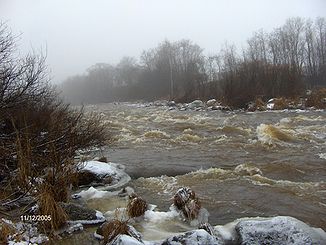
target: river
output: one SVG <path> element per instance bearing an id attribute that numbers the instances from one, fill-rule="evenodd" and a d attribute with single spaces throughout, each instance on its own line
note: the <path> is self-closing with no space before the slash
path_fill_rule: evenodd
<path id="1" fill-rule="evenodd" d="M 209 221 L 212 225 L 225 224 L 238 218 L 245 217 L 288 215 L 299 219 L 314 227 L 326 228 L 326 111 L 277 111 L 255 112 L 232 111 L 228 112 L 216 111 L 171 110 L 167 107 L 141 104 L 117 103 L 89 106 L 85 109 L 102 115 L 111 134 L 112 142 L 109 147 L 102 148 L 102 152 L 109 160 L 126 166 L 126 171 L 132 178 L 130 186 L 149 203 L 157 205 L 160 210 L 167 210 L 171 203 L 171 198 L 177 189 L 183 186 L 189 187 L 195 191 L 202 204 L 210 213 Z M 105 212 L 120 205 L 111 200 L 105 199 L 88 202 L 89 206 Z"/>

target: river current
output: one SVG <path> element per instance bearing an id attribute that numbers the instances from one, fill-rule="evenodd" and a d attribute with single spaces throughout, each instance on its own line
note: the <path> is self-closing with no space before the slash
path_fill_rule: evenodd
<path id="1" fill-rule="evenodd" d="M 122 104 L 105 104 L 90 106 L 86 109 L 102 115 L 112 135 L 112 144 L 103 150 L 109 161 L 124 164 L 127 172 L 132 178 L 131 186 L 146 200 L 164 211 L 170 206 L 172 196 L 179 187 L 186 186 L 192 188 L 198 195 L 202 204 L 210 213 L 209 221 L 213 224 L 224 224 L 241 217 L 287 215 L 295 217 L 313 226 L 326 229 L 326 111 L 277 111 L 257 112 L 187 111 L 171 110 L 167 107 L 149 106 L 142 104 Z"/>
<path id="2" fill-rule="evenodd" d="M 190 110 L 182 111 L 164 106 L 156 106 L 143 104 L 117 103 L 87 106 L 85 110 L 101 114 L 111 134 L 111 142 L 108 147 L 104 147 L 101 152 L 109 161 L 125 165 L 126 171 L 132 179 L 129 185 L 150 204 L 157 205 L 157 210 L 167 211 L 172 203 L 171 199 L 176 191 L 183 186 L 189 187 L 195 191 L 201 202 L 202 207 L 206 208 L 210 214 L 209 221 L 212 225 L 222 225 L 243 217 L 269 217 L 281 215 L 292 216 L 312 226 L 326 230 L 326 112 L 313 110 L 251 112 L 235 111 L 198 111 Z M 158 224 L 155 228 L 135 225 L 147 240 L 163 239 L 170 232 L 181 232 L 192 228 L 179 222 L 175 223 L 170 221 Z M 89 199 L 87 205 L 104 213 L 126 205 L 124 200 L 117 198 Z M 93 240 L 88 237 L 88 244 Z M 74 239 L 81 240 L 77 235 Z"/>

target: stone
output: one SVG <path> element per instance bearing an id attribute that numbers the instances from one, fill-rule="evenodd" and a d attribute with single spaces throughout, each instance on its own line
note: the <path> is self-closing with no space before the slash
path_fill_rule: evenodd
<path id="1" fill-rule="evenodd" d="M 188 106 L 190 109 L 194 109 L 202 107 L 204 107 L 204 103 L 200 100 L 195 100 L 188 105 Z"/>
<path id="2" fill-rule="evenodd" d="M 117 236 L 111 243 L 110 241 L 110 245 L 144 245 L 144 243 L 134 238 L 127 235 L 121 235 Z"/>
<path id="3" fill-rule="evenodd" d="M 171 107 L 175 107 L 176 105 L 175 101 L 171 100 L 173 101 L 168 101 L 167 104 L 167 106 Z"/>
<path id="4" fill-rule="evenodd" d="M 167 239 L 162 242 L 161 245 L 212 245 L 222 245 L 224 241 L 221 241 L 216 237 L 209 234 L 206 230 L 202 229 L 197 229 L 199 230 L 195 230 L 187 232 L 183 234 L 174 236 Z"/>
<path id="5" fill-rule="evenodd" d="M 102 180 L 99 176 L 94 173 L 91 172 L 86 170 L 82 170 L 78 172 L 77 173 L 77 184 L 78 186 L 91 185 L 93 183 L 100 183 Z"/>
<path id="6" fill-rule="evenodd" d="M 235 227 L 236 232 L 238 233 L 239 239 L 239 244 L 243 245 L 260 244 L 272 245 L 273 244 L 301 245 L 309 244 L 312 245 L 326 244 L 326 233 L 317 229 L 309 227 L 308 225 L 292 217 L 282 216 L 276 216 L 278 217 L 264 219 L 250 220 L 244 220 L 239 222 Z"/>
<path id="7" fill-rule="evenodd" d="M 96 211 L 92 209 L 87 208 L 77 204 L 69 203 L 60 203 L 60 204 L 67 214 L 68 215 L 68 219 L 72 221 L 81 220 L 97 220 L 97 218 Z"/>
<path id="8" fill-rule="evenodd" d="M 208 107 L 213 106 L 215 105 L 217 101 L 215 100 L 217 99 L 211 99 L 207 101 L 206 104 Z"/>

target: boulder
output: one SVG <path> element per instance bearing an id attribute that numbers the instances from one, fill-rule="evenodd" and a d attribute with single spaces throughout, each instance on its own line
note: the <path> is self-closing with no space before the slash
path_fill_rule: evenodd
<path id="1" fill-rule="evenodd" d="M 99 228 L 98 226 L 98 228 L 94 234 L 94 236 L 98 239 L 104 240 L 104 245 L 105 243 L 116 244 L 128 244 L 130 243 L 126 243 L 126 241 L 133 241 L 137 244 L 143 244 L 142 242 L 141 235 L 133 226 L 129 225 L 127 221 L 122 221 L 115 219 L 103 223 Z M 121 235 L 124 235 L 123 239 L 121 239 Z M 129 244 L 134 244 L 133 242 Z"/>
<path id="2" fill-rule="evenodd" d="M 105 219 L 103 215 L 99 212 L 95 210 L 76 204 L 70 203 L 60 203 L 61 206 L 65 211 L 67 213 L 69 222 L 72 223 L 92 224 L 101 223 L 105 221 Z"/>
<path id="3" fill-rule="evenodd" d="M 206 104 L 208 107 L 215 105 L 217 101 L 215 100 L 217 99 L 211 99 L 207 101 Z"/>
<path id="4" fill-rule="evenodd" d="M 200 100 L 195 100 L 188 105 L 188 106 L 190 109 L 194 109 L 204 107 L 204 103 Z"/>
<path id="5" fill-rule="evenodd" d="M 144 243 L 140 241 L 135 238 L 131 237 L 127 235 L 121 235 L 117 236 L 111 243 L 110 241 L 110 245 L 144 245 Z"/>
<path id="6" fill-rule="evenodd" d="M 77 186 L 91 185 L 93 183 L 100 183 L 102 181 L 100 177 L 101 176 L 96 175 L 96 174 L 91 172 L 87 170 L 82 170 L 78 172 L 77 173 Z"/>
<path id="7" fill-rule="evenodd" d="M 91 186 L 100 185 L 110 185 L 113 189 L 124 185 L 130 180 L 130 176 L 125 173 L 123 165 L 117 164 L 111 162 L 107 163 L 93 160 L 94 161 L 89 161 L 80 163 L 78 172 L 77 173 L 77 185 L 80 186 L 87 185 L 85 186 L 93 185 Z"/>
<path id="8" fill-rule="evenodd" d="M 239 240 L 239 244 L 243 245 L 260 244 L 284 244 L 291 245 L 322 244 L 326 244 L 326 233 L 319 229 L 311 228 L 306 224 L 292 217 L 280 216 L 276 216 L 278 217 L 263 219 L 243 220 L 238 223 L 235 227 L 235 229 L 238 234 Z"/>
<path id="9" fill-rule="evenodd" d="M 173 101 L 168 101 L 167 104 L 167 106 L 171 107 L 175 107 L 176 105 L 175 101 L 171 100 Z"/>
<path id="10" fill-rule="evenodd" d="M 195 230 L 187 232 L 183 234 L 174 236 L 167 239 L 162 242 L 161 245 L 202 245 L 206 244 L 213 245 L 220 245 L 225 244 L 216 237 L 212 235 L 209 234 L 206 230 L 202 229 L 197 229 L 199 230 Z"/>

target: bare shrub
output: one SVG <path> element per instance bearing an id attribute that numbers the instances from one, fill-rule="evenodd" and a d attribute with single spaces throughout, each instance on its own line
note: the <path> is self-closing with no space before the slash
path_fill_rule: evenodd
<path id="1" fill-rule="evenodd" d="M 76 169 L 76 163 L 73 159 L 78 151 L 101 146 L 106 143 L 107 136 L 104 125 L 99 116 L 84 113 L 83 109 L 73 109 L 68 105 L 62 102 L 54 88 L 49 85 L 49 79 L 44 56 L 32 54 L 22 58 L 14 57 L 15 45 L 15 39 L 6 25 L 0 23 L 0 197 L 0 205 L 14 198 L 18 199 L 26 195 L 33 194 L 40 206 L 40 212 L 44 214 L 52 214 L 53 218 L 50 229 L 55 229 L 61 226 L 65 220 L 65 215 L 56 202 L 68 200 L 70 186 L 74 181 Z"/>
<path id="2" fill-rule="evenodd" d="M 279 98 L 276 98 L 274 102 L 274 106 L 273 109 L 276 110 L 283 110 L 288 108 L 289 106 L 287 100 L 283 97 Z"/>

